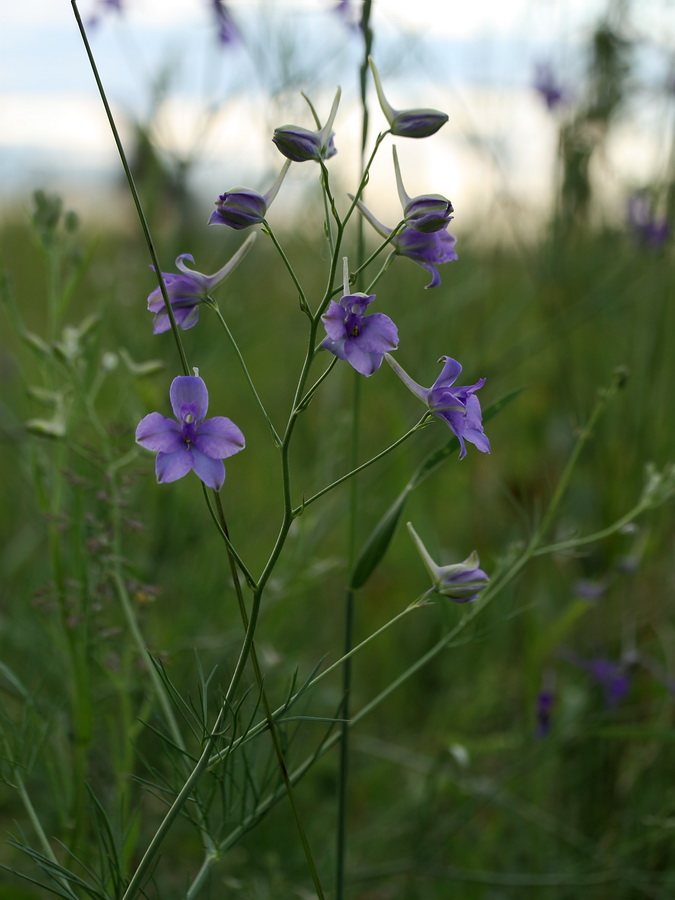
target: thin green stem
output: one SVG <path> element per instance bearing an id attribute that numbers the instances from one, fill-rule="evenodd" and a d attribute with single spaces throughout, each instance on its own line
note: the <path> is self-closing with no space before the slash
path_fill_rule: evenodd
<path id="1" fill-rule="evenodd" d="M 215 312 L 218 319 L 226 333 L 229 339 L 242 368 L 245 377 L 257 403 L 270 429 L 274 441 L 277 446 L 281 446 L 281 440 L 269 416 L 257 391 L 242 354 L 236 342 L 232 333 L 215 301 L 210 300 L 209 306 Z"/>
<path id="2" fill-rule="evenodd" d="M 428 417 L 427 412 L 423 417 L 410 429 L 402 436 L 386 448 L 376 455 L 339 478 L 316 493 L 304 501 L 300 506 L 296 507 L 292 510 L 292 514 L 296 516 L 302 513 L 306 507 L 312 504 L 322 496 L 375 463 L 395 449 L 422 427 Z"/>
<path id="3" fill-rule="evenodd" d="M 263 219 L 262 223 L 264 231 L 271 239 L 285 266 L 298 292 L 301 310 L 310 316 L 308 302 L 303 288 L 285 252 L 280 244 L 267 220 Z"/>
<path id="4" fill-rule="evenodd" d="M 155 247 L 150 230 L 118 130 L 98 70 L 77 5 L 77 0 L 70 0 L 85 49 L 121 161 L 122 165 L 151 258 L 165 306 L 184 373 L 189 376 L 191 372 L 175 318 Z"/>

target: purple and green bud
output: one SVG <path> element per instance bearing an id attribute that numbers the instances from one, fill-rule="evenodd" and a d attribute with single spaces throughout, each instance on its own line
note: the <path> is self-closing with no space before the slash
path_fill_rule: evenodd
<path id="1" fill-rule="evenodd" d="M 473 551 L 462 563 L 445 566 L 440 566 L 436 564 L 410 522 L 408 522 L 407 527 L 432 581 L 432 587 L 425 597 L 434 594 L 439 594 L 458 603 L 467 603 L 476 600 L 480 591 L 489 585 L 489 576 L 479 566 L 480 561 L 477 552 Z"/>
<path id="2" fill-rule="evenodd" d="M 228 277 L 249 251 L 256 237 L 255 233 L 250 235 L 244 243 L 228 262 L 218 272 L 209 276 L 191 269 L 186 265 L 185 260 L 195 262 L 191 254 L 181 254 L 176 260 L 176 266 L 181 274 L 161 273 L 176 323 L 181 329 L 186 330 L 193 327 L 198 321 L 200 305 L 209 299 L 214 288 Z M 148 295 L 148 309 L 155 314 L 153 322 L 153 334 L 159 334 L 167 331 L 172 327 L 162 292 L 159 286 Z"/>
<path id="3" fill-rule="evenodd" d="M 221 194 L 215 204 L 215 208 L 208 221 L 209 226 L 215 224 L 228 226 L 236 230 L 241 230 L 260 223 L 264 220 L 268 209 L 279 190 L 284 177 L 290 166 L 290 160 L 287 160 L 270 190 L 264 195 L 243 187 L 236 187 L 225 193 Z"/>
<path id="4" fill-rule="evenodd" d="M 435 134 L 448 120 L 448 115 L 435 109 L 423 109 L 395 110 L 388 101 L 384 93 L 377 69 L 373 60 L 370 56 L 369 63 L 373 77 L 380 106 L 389 124 L 389 130 L 392 135 L 397 136 L 415 138 L 423 138 Z"/>
<path id="5" fill-rule="evenodd" d="M 445 229 L 453 218 L 452 214 L 453 210 L 452 204 L 447 198 L 437 194 L 421 195 L 414 198 L 410 198 L 404 188 L 396 149 L 394 145 L 393 150 L 394 165 L 398 192 L 404 215 L 404 220 L 407 226 L 417 231 L 425 233 L 433 233 Z"/>
<path id="6" fill-rule="evenodd" d="M 337 153 L 334 143 L 334 134 L 332 128 L 340 101 L 341 91 L 339 86 L 326 124 L 319 131 L 311 131 L 300 126 L 288 125 L 275 129 L 272 140 L 282 154 L 289 160 L 299 162 L 312 160 L 317 161 L 329 159 Z"/>

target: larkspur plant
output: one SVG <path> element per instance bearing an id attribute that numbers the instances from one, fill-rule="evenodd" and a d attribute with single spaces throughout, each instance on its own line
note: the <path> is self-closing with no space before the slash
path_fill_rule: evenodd
<path id="1" fill-rule="evenodd" d="M 460 328 L 441 333 L 438 302 L 452 306 L 452 294 L 439 291 L 419 307 L 435 328 L 423 346 L 396 312 L 413 301 L 387 274 L 402 255 L 422 266 L 440 288 L 439 265 L 456 260 L 452 203 L 440 193 L 407 195 L 394 147 L 394 178 L 403 214 L 398 226 L 382 227 L 363 202 L 373 160 L 387 137 L 429 138 L 448 120 L 443 112 L 422 107 L 396 111 L 389 103 L 370 52 L 370 2 L 363 3 L 358 33 L 363 42 L 363 122 L 368 119 L 366 80 L 369 73 L 388 127 L 378 134 L 354 192 L 343 197 L 330 176 L 340 89 L 323 126 L 310 103 L 316 130 L 290 124 L 276 129 L 271 139 L 287 161 L 266 195 L 241 186 L 220 194 L 207 223 L 255 231 L 213 276 L 196 271 L 191 253 L 180 253 L 175 273 L 162 270 L 123 147 L 120 151 L 144 231 L 157 284 L 147 299 L 153 328 L 143 310 L 143 287 L 130 314 L 157 355 L 175 349 L 179 362 L 169 374 L 160 359 L 136 363 L 125 348 L 96 357 L 104 333 L 91 316 L 75 328 L 64 319 L 78 258 L 70 245 L 76 225 L 53 198 L 38 194 L 34 223 L 52 278 L 46 340 L 26 329 L 17 306 L 7 301 L 19 336 L 35 358 L 44 382 L 32 393 L 50 407 L 52 417 L 27 420 L 26 433 L 46 443 L 35 466 L 53 579 L 42 606 L 55 609 L 60 631 L 48 649 L 61 653 L 51 670 L 61 679 L 53 715 L 45 715 L 47 684 L 36 701 L 3 663 L 1 688 L 24 715 L 2 715 L 1 775 L 14 789 L 38 844 L 34 847 L 20 825 L 12 842 L 43 874 L 26 873 L 29 885 L 69 900 L 139 900 L 143 897 L 219 897 L 228 885 L 237 894 L 325 897 L 331 851 L 324 846 L 326 806 L 318 828 L 297 800 L 298 783 L 328 751 L 338 746 L 333 897 L 345 899 L 348 854 L 350 733 L 434 658 L 447 663 L 477 617 L 539 555 L 567 559 L 675 496 L 675 469 L 648 467 L 645 489 L 629 512 L 597 532 L 548 539 L 580 453 L 625 377 L 619 372 L 600 394 L 548 504 L 526 537 L 496 559 L 443 497 L 441 522 L 426 524 L 461 562 L 437 564 L 410 523 L 407 529 L 429 577 L 412 558 L 410 585 L 394 586 L 398 562 L 390 552 L 410 494 L 459 454 L 462 474 L 481 484 L 494 459 L 484 423 L 507 407 L 509 396 L 481 407 L 485 378 L 460 386 L 461 363 L 446 354 L 432 386 L 424 388 L 396 360 L 425 352 L 427 372 L 442 351 L 467 359 Z M 302 359 L 268 327 L 268 312 L 247 293 L 246 310 L 275 381 L 296 376 L 274 400 L 245 344 L 239 345 L 228 322 L 234 288 L 219 308 L 212 294 L 239 266 L 248 267 L 254 241 L 269 241 L 280 260 L 273 298 L 265 296 L 305 348 Z M 266 215 L 293 163 L 314 161 L 325 212 L 321 278 L 304 285 Z M 296 874 L 261 884 L 265 871 L 253 843 L 239 858 L 251 876 L 240 881 L 228 870 L 232 849 L 284 800 L 283 841 L 297 840 L 313 890 Z M 368 677 L 354 691 L 350 663 L 405 621 L 409 628 L 426 616 L 421 638 L 401 642 L 388 665 L 429 634 L 429 619 L 435 615 L 440 636 L 371 695 Z M 141 583 L 144 557 L 127 558 L 133 500 L 144 509 L 161 508 L 157 545 L 177 526 L 180 553 L 156 568 L 159 585 Z M 312 619 L 301 662 L 278 660 L 267 629 L 276 607 L 309 599 Z M 196 619 L 205 633 L 187 688 L 174 658 L 160 656 L 163 639 L 185 648 L 194 638 L 183 630 Z M 101 388 L 113 378 L 132 386 L 123 429 L 100 413 Z M 223 2 L 212 3 L 222 43 L 246 38 Z M 545 680 L 537 702 L 537 734 L 551 731 L 554 689 Z M 423 405 L 404 432 L 385 438 L 391 421 L 408 416 L 402 383 Z M 367 410 L 375 411 L 378 451 L 365 459 L 360 437 Z M 588 672 L 616 697 L 622 672 L 605 663 Z M 344 380 L 353 383 L 349 452 L 342 450 Z M 360 214 L 380 237 L 369 256 L 363 236 L 347 243 Z M 381 500 L 416 454 L 423 455 L 388 509 Z M 145 614 L 162 589 L 170 595 L 158 614 L 165 631 L 146 640 L 154 620 Z M 375 493 L 361 473 L 383 462 L 392 464 Z M 466 776 L 452 788 L 487 797 L 486 780 Z M 330 563 L 319 565 L 304 545 L 324 539 L 330 545 Z M 228 364 L 239 363 L 254 403 L 241 399 Z M 337 595 L 344 596 L 341 650 L 332 645 Z M 385 623 L 354 631 L 354 615 L 367 607 Z M 52 784 L 63 803 L 58 815 L 50 815 L 42 798 Z M 467 676 L 470 693 L 488 684 L 477 666 Z M 463 768 L 471 764 L 465 747 L 453 742 L 453 760 Z M 422 824 L 436 815 L 435 798 L 418 811 Z M 283 308 L 283 277 L 299 302 Z M 81 520 L 69 519 L 63 496 L 70 493 Z M 574 859 L 572 884 L 585 883 L 586 870 Z M 385 416 L 385 387 L 401 401 Z M 558 636 L 572 617 L 565 609 L 553 633 Z M 393 467 L 396 451 L 405 441 L 410 453 Z M 71 459 L 83 464 L 86 479 L 65 465 Z M 36 775 L 46 749 L 57 757 Z M 107 653 L 111 630 L 117 629 L 116 653 Z M 344 511 L 339 505 L 343 485 L 351 487 Z M 208 415 L 210 404 L 237 419 Z M 336 563 L 346 518 L 344 559 Z M 213 350 L 221 325 L 228 343 Z M 253 421 L 262 415 L 267 432 Z M 85 45 L 90 48 L 74 2 Z"/>

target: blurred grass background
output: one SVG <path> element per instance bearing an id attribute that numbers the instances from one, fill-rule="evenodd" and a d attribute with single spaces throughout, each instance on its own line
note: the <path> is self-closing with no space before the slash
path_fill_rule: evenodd
<path id="1" fill-rule="evenodd" d="M 349 896 L 355 900 L 402 898 L 665 898 L 673 895 L 673 705 L 675 656 L 672 506 L 664 506 L 625 531 L 576 555 L 538 559 L 447 649 L 373 712 L 354 733 L 348 856 Z M 507 240 L 464 231 L 457 216 L 459 261 L 441 268 L 442 286 L 425 293 L 426 272 L 399 259 L 377 286 L 378 308 L 395 319 L 402 340 L 396 358 L 422 385 L 434 382 L 444 353 L 463 362 L 462 384 L 487 377 L 483 406 L 520 387 L 520 395 L 486 427 L 493 453 L 451 460 L 413 495 L 406 513 L 437 560 L 454 563 L 476 548 L 488 573 L 512 545 L 528 540 L 600 389 L 621 365 L 628 375 L 581 457 L 557 525 L 557 538 L 597 531 L 621 516 L 639 497 L 646 462 L 671 462 L 675 443 L 671 391 L 675 378 L 672 241 L 659 249 L 640 245 L 621 223 L 592 223 L 574 206 L 566 223 L 555 214 L 534 239 L 515 223 Z M 27 774 L 50 835 L 68 829 L 51 800 L 66 776 L 69 745 L 64 639 L 52 595 L 46 519 L 35 499 L 35 478 L 58 458 L 60 442 L 29 435 L 23 423 L 45 410 L 24 390 L 36 371 L 33 352 L 13 335 L 5 317 L 2 346 L 0 555 L 3 601 L 0 613 L 3 719 L 21 727 L 23 713 L 6 671 L 17 672 L 46 720 Z M 224 684 L 241 638 L 241 627 L 222 549 L 193 476 L 167 487 L 155 485 L 152 456 L 141 452 L 124 471 L 125 565 L 146 640 L 183 696 L 198 695 L 195 657 Z M 97 405 L 117 453 L 132 448 L 135 425 L 150 410 L 168 413 L 167 384 L 179 372 L 171 336 L 152 338 L 145 299 L 154 284 L 134 221 L 109 229 L 103 219 L 71 238 L 74 251 L 90 260 L 66 318 L 74 325 L 93 312 L 99 317 L 87 351 L 93 361 L 124 349 L 134 361 L 159 360 L 161 371 L 135 378 L 120 360 L 104 381 Z M 266 598 L 257 639 L 272 699 L 281 703 L 295 670 L 303 679 L 320 660 L 340 654 L 349 489 L 343 485 L 298 518 Z M 99 471 L 70 447 L 59 463 L 67 471 L 62 530 L 67 560 L 76 579 L 84 546 L 89 575 L 91 691 L 97 713 L 87 781 L 110 810 L 117 800 L 110 765 L 126 736 L 116 734 L 117 674 L 133 673 L 126 685 L 135 708 L 143 709 L 143 670 L 125 665 L 130 645 L 106 577 L 108 497 Z M 263 565 L 277 531 L 281 506 L 276 452 L 215 318 L 205 309 L 198 327 L 184 334 L 187 356 L 209 385 L 211 414 L 230 416 L 247 434 L 247 451 L 229 461 L 223 498 L 235 545 L 254 573 Z M 251 255 L 218 293 L 219 303 L 278 427 L 284 422 L 305 344 L 294 291 L 262 234 Z M 309 897 L 309 879 L 283 802 L 218 867 L 204 896 Z M 347 469 L 352 373 L 339 365 L 299 424 L 293 456 L 295 495 L 310 494 Z M 353 708 L 358 709 L 431 646 L 463 611 L 436 603 L 386 634 L 355 660 Z M 6 282 L 29 329 L 43 336 L 49 268 L 24 211 L 0 223 L 0 257 Z M 426 574 L 403 528 L 382 566 L 357 598 L 356 635 L 363 638 L 426 589 Z M 362 541 L 426 454 L 448 438 L 439 422 L 359 477 Z M 420 408 L 385 366 L 363 385 L 362 459 L 377 452 L 415 421 Z M 301 783 L 298 797 L 321 872 L 331 873 L 336 756 L 329 753 Z M 201 272 L 215 272 L 239 242 L 216 229 L 166 226 L 158 204 L 153 222 L 164 266 L 188 248 Z M 200 848 L 188 828 L 176 829 L 148 897 L 183 897 L 187 869 L 198 868 Z M 323 290 L 326 248 L 299 226 L 285 230 L 284 245 L 304 284 Z M 604 685 L 583 666 L 588 660 L 613 660 L 630 681 L 621 702 L 608 704 Z M 161 768 L 162 745 L 151 731 L 137 728 L 138 778 Z M 146 840 L 162 811 L 149 790 L 135 788 L 136 826 Z M 0 789 L 2 832 L 29 831 L 14 792 Z M 333 715 L 341 699 L 338 679 L 322 684 L 307 706 L 315 715 Z M 297 763 L 318 738 L 319 724 L 293 738 L 289 758 Z M 549 731 L 538 737 L 537 702 L 542 689 L 554 695 Z M 13 880 L 0 888 L 2 900 L 43 896 Z M 581 579 L 605 586 L 597 599 L 579 599 Z M 73 442 L 86 448 L 94 439 L 84 420 Z M 8 863 L 22 865 L 11 848 Z"/>

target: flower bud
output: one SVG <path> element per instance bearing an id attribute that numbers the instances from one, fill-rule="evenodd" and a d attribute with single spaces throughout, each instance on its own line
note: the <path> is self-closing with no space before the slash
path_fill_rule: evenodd
<path id="1" fill-rule="evenodd" d="M 479 592 L 489 584 L 489 577 L 479 566 L 478 554 L 474 551 L 461 563 L 440 567 L 433 561 L 420 538 L 415 531 L 411 523 L 407 523 L 408 529 L 432 581 L 431 593 L 437 593 L 459 603 L 465 603 L 473 601 L 477 598 Z"/>
<path id="2" fill-rule="evenodd" d="M 377 69 L 373 60 L 369 56 L 369 63 L 374 80 L 380 106 L 389 124 L 389 129 L 392 135 L 413 138 L 422 138 L 435 134 L 448 120 L 448 115 L 438 110 L 421 108 L 422 109 L 395 110 L 385 97 Z"/>
<path id="3" fill-rule="evenodd" d="M 404 213 L 404 219 L 407 226 L 419 232 L 430 233 L 442 230 L 447 227 L 452 218 L 453 207 L 451 202 L 441 195 L 436 194 L 422 195 L 414 198 L 410 198 L 404 188 L 400 169 L 396 147 L 392 147 L 398 193 Z"/>
<path id="4" fill-rule="evenodd" d="M 248 188 L 238 187 L 220 195 L 215 204 L 216 208 L 212 213 L 207 224 L 219 224 L 228 226 L 236 230 L 241 230 L 262 222 L 272 201 L 275 197 L 290 166 L 290 160 L 287 160 L 269 191 L 264 196 Z"/>
<path id="5" fill-rule="evenodd" d="M 335 155 L 337 151 L 334 145 L 334 134 L 332 127 L 336 115 L 341 93 L 340 88 L 338 88 L 328 119 L 323 128 L 317 131 L 311 131 L 300 126 L 288 125 L 275 129 L 272 140 L 282 154 L 290 160 L 298 162 L 313 160 L 326 160 Z"/>

